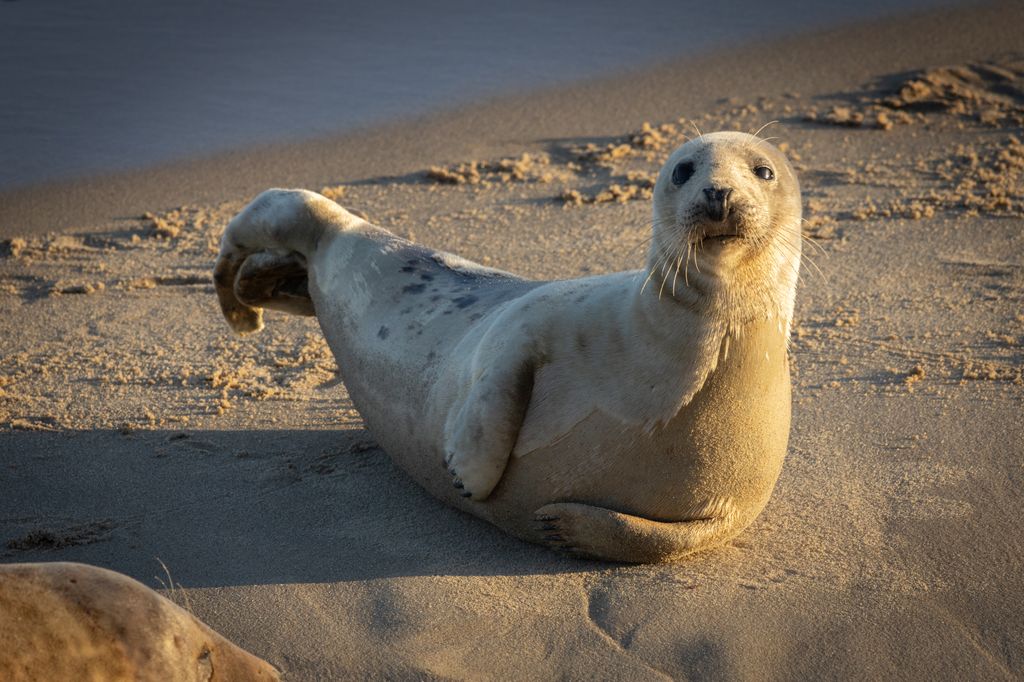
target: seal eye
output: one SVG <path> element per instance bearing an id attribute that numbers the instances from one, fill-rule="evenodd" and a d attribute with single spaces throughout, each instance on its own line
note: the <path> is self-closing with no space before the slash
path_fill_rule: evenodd
<path id="1" fill-rule="evenodd" d="M 694 167 L 692 162 L 681 162 L 674 167 L 672 174 L 672 181 L 674 185 L 679 186 L 683 185 L 692 175 L 694 171 Z"/>
<path id="2" fill-rule="evenodd" d="M 764 180 L 770 180 L 774 179 L 774 173 L 772 169 L 767 166 L 762 165 L 755 168 L 754 171 L 755 175 Z"/>

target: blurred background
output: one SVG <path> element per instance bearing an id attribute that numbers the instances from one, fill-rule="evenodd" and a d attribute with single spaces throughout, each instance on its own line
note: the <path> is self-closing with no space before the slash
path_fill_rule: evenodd
<path id="1" fill-rule="evenodd" d="M 687 54 L 714 51 L 862 19 L 962 3 L 951 0 L 862 0 L 856 3 L 810 2 L 798 0 L 689 2 L 653 0 L 610 2 L 520 0 L 516 4 L 445 0 L 429 3 L 388 0 L 355 3 L 312 0 L 288 3 L 259 0 L 243 2 L 109 0 L 90 2 L 11 0 L 0 2 L 0 192 L 108 171 L 124 171 L 259 144 L 304 140 L 402 118 L 412 118 L 486 97 L 626 71 Z"/>

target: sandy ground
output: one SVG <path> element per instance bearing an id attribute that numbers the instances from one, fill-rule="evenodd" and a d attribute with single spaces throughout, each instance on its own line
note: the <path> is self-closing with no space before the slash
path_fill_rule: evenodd
<path id="1" fill-rule="evenodd" d="M 789 455 L 773 499 L 755 525 L 725 547 L 670 565 L 630 567 L 567 559 L 517 540 L 435 501 L 391 465 L 353 409 L 314 321 L 271 314 L 263 334 L 236 339 L 220 319 L 209 278 L 218 235 L 251 194 L 229 179 L 170 209 L 154 188 L 161 178 L 186 195 L 225 160 L 139 175 L 137 193 L 110 200 L 104 216 L 70 226 L 36 193 L 11 200 L 0 232 L 0 542 L 0 562 L 78 560 L 116 569 L 158 587 L 173 579 L 174 596 L 221 633 L 282 668 L 290 679 L 398 678 L 781 679 L 881 677 L 1015 679 L 1024 674 L 1024 503 L 1024 304 L 1024 72 L 1021 6 L 996 6 L 848 29 L 708 59 L 690 95 L 671 64 L 636 77 L 582 85 L 571 93 L 543 93 L 494 103 L 409 127 L 430 134 L 406 148 L 404 132 L 359 174 L 357 152 L 332 166 L 319 151 L 303 171 L 301 146 L 278 178 L 263 163 L 282 150 L 254 150 L 245 183 L 311 186 L 404 236 L 534 278 L 561 278 L 641 267 L 648 230 L 648 180 L 671 148 L 698 129 L 758 129 L 787 151 L 801 175 L 808 238 L 794 334 L 794 422 Z M 102 186 L 115 195 L 128 178 L 107 178 L 69 189 L 61 204 Z M 597 107 L 579 117 L 537 118 L 534 103 L 567 115 L 574 97 Z M 94 218 L 108 193 L 77 204 Z"/>

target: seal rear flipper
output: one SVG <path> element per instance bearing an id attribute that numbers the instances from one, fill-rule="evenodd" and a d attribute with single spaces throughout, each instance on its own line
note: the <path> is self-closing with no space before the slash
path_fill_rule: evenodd
<path id="1" fill-rule="evenodd" d="M 257 331 L 263 327 L 261 306 L 271 307 L 302 315 L 315 315 L 308 293 L 305 264 L 317 251 L 325 236 L 365 223 L 326 197 L 306 190 L 271 189 L 260 194 L 230 221 L 222 238 L 220 252 L 214 271 L 214 281 L 223 314 L 234 331 L 241 334 Z"/>
<path id="2" fill-rule="evenodd" d="M 308 276 L 305 261 L 298 253 L 280 255 L 268 252 L 259 252 L 244 256 L 233 254 L 220 256 L 215 267 L 214 283 L 223 314 L 236 333 L 244 334 L 261 330 L 263 326 L 262 309 L 269 308 L 304 316 L 314 316 L 315 312 L 308 290 Z"/>
<path id="3" fill-rule="evenodd" d="M 720 499 L 701 505 L 691 520 L 669 522 L 657 521 L 582 503 L 553 503 L 540 508 L 534 514 L 537 541 L 552 548 L 575 556 L 628 563 L 654 563 L 668 561 L 720 544 L 736 534 L 736 511 L 730 499 Z"/>
<path id="4" fill-rule="evenodd" d="M 222 254 L 217 260 L 214 271 L 214 284 L 222 312 L 226 320 L 234 331 L 239 334 L 243 334 L 260 331 L 263 327 L 262 309 L 253 307 L 241 302 L 235 292 L 235 283 L 238 272 L 244 261 L 244 257 L 237 254 Z"/>
<path id="5" fill-rule="evenodd" d="M 238 270 L 234 285 L 234 291 L 239 301 L 254 308 L 265 307 L 305 316 L 314 316 L 315 312 L 308 290 L 308 276 L 305 259 L 297 253 L 282 255 L 266 252 L 249 255 Z"/>

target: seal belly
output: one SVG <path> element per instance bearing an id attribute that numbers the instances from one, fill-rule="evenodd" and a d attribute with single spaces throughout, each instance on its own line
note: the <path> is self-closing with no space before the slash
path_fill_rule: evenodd
<path id="1" fill-rule="evenodd" d="M 718 366 L 691 402 L 666 424 L 648 433 L 637 427 L 624 427 L 599 413 L 591 415 L 555 444 L 511 461 L 501 483 L 481 510 L 492 522 L 520 535 L 529 536 L 532 511 L 552 502 L 580 502 L 658 521 L 683 521 L 691 511 L 727 499 L 736 511 L 737 532 L 751 522 L 766 504 L 780 472 L 787 446 L 791 411 L 789 369 L 784 336 L 773 323 L 764 322 L 745 329 L 741 339 L 730 339 L 728 353 L 723 346 Z"/>

